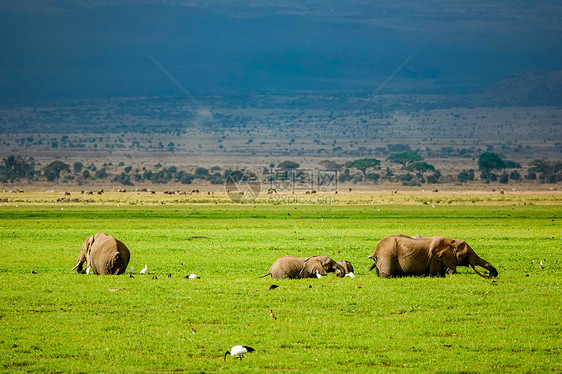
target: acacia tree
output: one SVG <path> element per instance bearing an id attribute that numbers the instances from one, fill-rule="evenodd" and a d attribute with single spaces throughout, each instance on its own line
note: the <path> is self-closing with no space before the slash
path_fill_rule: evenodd
<path id="1" fill-rule="evenodd" d="M 541 182 L 546 183 L 554 183 L 558 182 L 562 180 L 562 162 L 560 161 L 550 162 L 552 161 L 538 160 L 534 160 L 530 165 L 529 174 L 534 174 L 539 173 L 540 177 L 539 178 Z"/>
<path id="2" fill-rule="evenodd" d="M 506 165 L 499 155 L 492 152 L 484 152 L 479 156 L 478 163 L 478 167 L 481 172 L 480 176 L 482 180 L 488 182 L 491 180 L 493 181 L 497 179 L 497 176 L 494 172 L 494 170 L 500 170 L 505 169 Z"/>
<path id="3" fill-rule="evenodd" d="M 370 168 L 376 169 L 380 168 L 380 160 L 376 159 L 369 159 L 365 158 L 367 159 L 359 159 L 346 163 L 346 167 L 350 168 L 354 168 L 359 170 L 362 172 L 363 176 L 363 181 L 367 180 L 366 170 Z"/>
<path id="4" fill-rule="evenodd" d="M 422 182 L 423 180 L 423 174 L 429 171 L 435 171 L 435 167 L 434 166 L 423 161 L 417 161 L 413 163 L 409 166 L 409 170 L 413 171 L 418 177 Z"/>
<path id="5" fill-rule="evenodd" d="M 284 161 L 280 163 L 276 166 L 280 169 L 296 169 L 300 167 L 300 164 L 296 162 L 290 161 Z"/>
<path id="6" fill-rule="evenodd" d="M 424 159 L 420 155 L 415 152 L 401 152 L 399 153 L 395 153 L 390 156 L 389 156 L 387 160 L 393 163 L 400 164 L 401 164 L 403 169 L 408 170 L 409 166 L 413 163 L 418 161 L 422 161 Z"/>
<path id="7" fill-rule="evenodd" d="M 70 172 L 70 168 L 69 165 L 61 161 L 57 160 L 52 162 L 46 166 L 43 170 L 44 174 L 49 181 L 57 181 L 60 177 L 61 172 Z"/>
<path id="8" fill-rule="evenodd" d="M 0 165 L 0 181 L 3 182 L 12 181 L 23 178 L 33 179 L 35 173 L 35 169 L 34 167 L 35 163 L 33 158 L 25 158 L 21 156 L 17 156 L 11 155 L 12 156 L 5 157 Z"/>
<path id="9" fill-rule="evenodd" d="M 331 170 L 339 170 L 345 165 L 334 161 L 328 160 L 324 160 L 319 163 L 319 164 L 326 169 Z"/>
<path id="10" fill-rule="evenodd" d="M 495 170 L 500 170 L 506 168 L 505 162 L 501 158 L 501 157 L 496 154 L 492 152 L 484 152 L 479 156 L 478 165 L 480 171 L 485 171 L 489 172 Z"/>

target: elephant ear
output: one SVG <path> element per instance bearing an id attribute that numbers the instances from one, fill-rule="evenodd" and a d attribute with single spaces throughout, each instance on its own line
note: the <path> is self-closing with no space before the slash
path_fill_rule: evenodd
<path id="1" fill-rule="evenodd" d="M 452 271 L 456 271 L 457 261 L 454 248 L 451 242 L 451 239 L 440 237 L 433 241 L 432 245 L 430 250 L 432 258 L 443 264 Z"/>
<path id="2" fill-rule="evenodd" d="M 93 243 L 95 239 L 94 236 L 89 236 L 84 242 L 82 246 L 82 249 L 78 256 L 76 265 L 70 270 L 76 270 L 77 268 L 80 273 L 82 270 L 82 265 L 87 259 L 87 254 L 88 254 Z"/>
<path id="3" fill-rule="evenodd" d="M 327 274 L 321 262 L 315 259 L 310 258 L 306 261 L 304 265 L 304 269 L 306 273 L 304 277 L 314 277 L 316 274 L 317 270 L 319 274 L 323 276 L 327 275 Z"/>
<path id="4" fill-rule="evenodd" d="M 84 253 L 89 253 L 91 250 L 91 248 L 95 240 L 95 236 L 91 236 L 87 238 L 83 244 L 83 250 L 86 252 Z"/>
<path id="5" fill-rule="evenodd" d="M 469 248 L 470 248 L 467 243 L 463 240 L 452 240 L 452 244 L 455 249 L 456 260 L 458 266 L 468 266 L 469 257 Z"/>

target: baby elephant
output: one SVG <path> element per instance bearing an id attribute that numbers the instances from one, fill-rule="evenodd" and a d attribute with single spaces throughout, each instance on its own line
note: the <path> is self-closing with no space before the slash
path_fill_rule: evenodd
<path id="1" fill-rule="evenodd" d="M 351 274 L 349 273 L 354 273 L 354 269 L 352 265 L 349 261 L 337 261 L 337 264 L 341 265 L 344 269 L 344 275 Z"/>
<path id="2" fill-rule="evenodd" d="M 114 238 L 103 233 L 99 233 L 94 236 L 88 237 L 82 245 L 82 250 L 78 256 L 76 265 L 71 269 L 83 273 L 87 272 L 83 268 L 83 263 L 86 262 L 86 269 L 90 267 L 94 274 L 121 274 L 125 272 L 130 259 L 130 251 L 122 242 Z"/>
<path id="3" fill-rule="evenodd" d="M 268 273 L 260 277 L 261 278 L 271 275 L 275 279 L 281 279 L 286 278 L 291 279 L 314 278 L 318 276 L 318 275 L 323 276 L 330 272 L 335 272 L 338 276 L 343 277 L 345 273 L 343 266 L 335 262 L 334 260 L 327 256 L 300 257 L 284 256 L 276 260 L 272 265 Z"/>

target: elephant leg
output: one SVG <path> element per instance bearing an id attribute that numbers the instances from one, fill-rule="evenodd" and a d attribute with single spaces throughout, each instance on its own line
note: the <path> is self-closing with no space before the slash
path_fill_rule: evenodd
<path id="1" fill-rule="evenodd" d="M 429 269 L 429 274 L 430 276 L 434 276 L 445 277 L 446 269 L 444 265 L 439 262 L 435 260 L 431 260 L 430 262 Z"/>

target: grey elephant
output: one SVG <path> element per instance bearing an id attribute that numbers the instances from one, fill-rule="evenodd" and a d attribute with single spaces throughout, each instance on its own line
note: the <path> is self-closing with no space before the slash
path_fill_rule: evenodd
<path id="1" fill-rule="evenodd" d="M 324 276 L 331 272 L 335 272 L 338 276 L 343 277 L 345 273 L 345 269 L 341 265 L 336 263 L 334 260 L 327 256 L 297 257 L 285 256 L 277 259 L 272 265 L 268 272 L 259 278 L 262 278 L 270 275 L 275 279 L 281 279 L 286 278 L 291 279 L 314 278 L 319 275 Z"/>
<path id="2" fill-rule="evenodd" d="M 337 264 L 341 265 L 344 269 L 344 274 L 354 273 L 354 269 L 350 261 L 337 261 Z"/>
<path id="3" fill-rule="evenodd" d="M 376 268 L 378 276 L 386 278 L 414 275 L 444 276 L 448 272 L 455 273 L 457 266 L 471 266 L 478 275 L 486 278 L 499 276 L 497 270 L 488 262 L 477 255 L 474 251 L 464 240 L 447 238 L 442 236 L 426 237 L 420 235 L 413 237 L 402 235 L 394 235 L 382 239 L 378 244 L 373 254 L 368 257 L 376 261 L 369 270 Z M 488 276 L 475 267 L 479 266 L 489 271 Z"/>
<path id="4" fill-rule="evenodd" d="M 103 233 L 99 233 L 87 238 L 82 245 L 82 249 L 78 256 L 76 265 L 72 269 L 82 273 L 86 272 L 83 267 L 85 261 L 87 270 L 88 267 L 94 274 L 121 274 L 125 272 L 130 259 L 130 252 L 124 243 L 114 238 Z"/>

